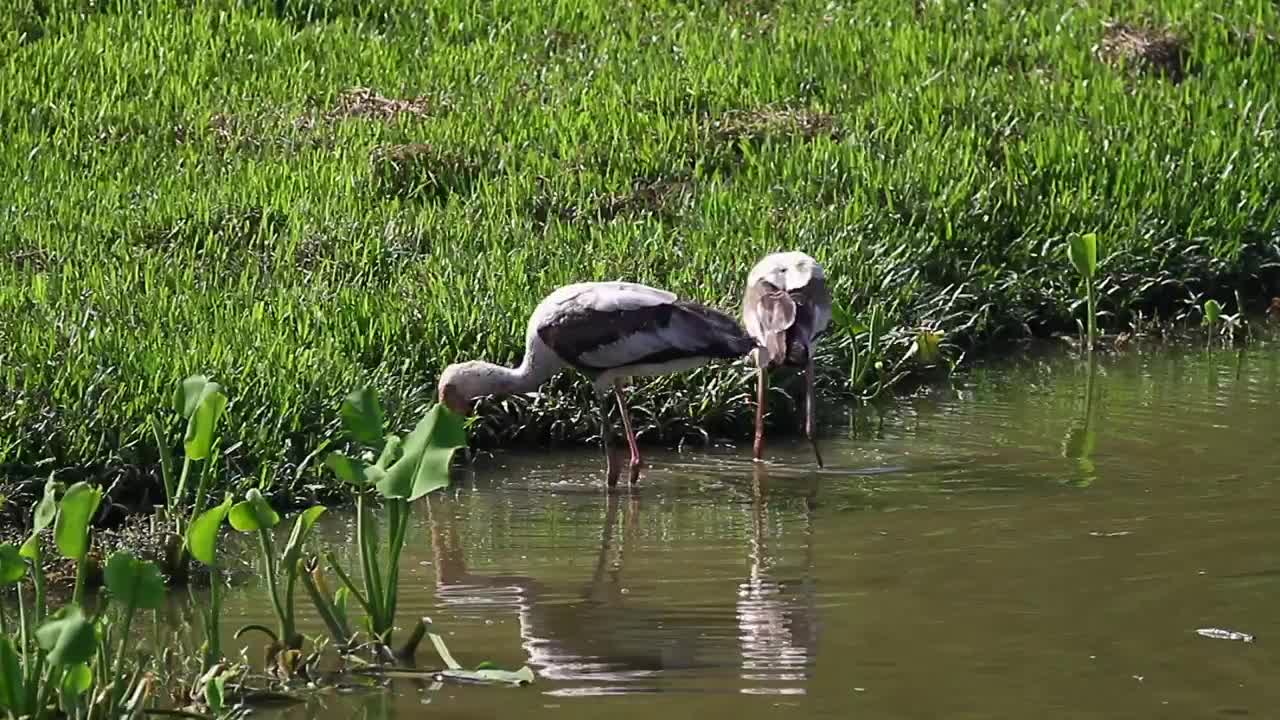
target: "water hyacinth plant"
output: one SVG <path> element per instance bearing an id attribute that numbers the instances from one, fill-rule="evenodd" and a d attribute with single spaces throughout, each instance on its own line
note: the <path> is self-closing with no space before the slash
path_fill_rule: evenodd
<path id="1" fill-rule="evenodd" d="M 187 546 L 184 542 L 189 524 L 204 512 L 209 491 L 215 484 L 218 447 L 217 428 L 229 401 L 221 385 L 202 375 L 192 375 L 177 386 L 173 399 L 174 410 L 186 421 L 183 439 L 183 458 L 180 472 L 175 469 L 175 462 L 161 422 L 155 415 L 149 416 L 148 424 L 160 453 L 160 464 L 165 496 L 165 514 L 171 524 L 165 570 L 171 577 L 185 578 L 187 567 Z M 193 498 L 190 483 L 193 473 L 197 479 Z"/>
<path id="2" fill-rule="evenodd" d="M 380 402 L 373 390 L 363 389 L 350 393 L 343 401 L 341 412 L 343 427 L 349 439 L 366 450 L 364 457 L 353 457 L 336 450 L 326 457 L 325 464 L 357 494 L 357 538 L 361 583 L 357 583 L 332 553 L 326 557 L 331 568 L 366 614 L 366 629 L 384 655 L 411 656 L 422 633 L 414 632 L 410 642 L 392 651 L 392 635 L 396 615 L 399 562 L 408 528 L 410 503 L 449 484 L 448 466 L 455 450 L 466 446 L 464 419 L 441 404 L 433 406 L 406 438 L 383 432 L 385 420 Z M 387 515 L 385 537 L 380 537 L 371 507 L 376 497 L 382 499 Z M 341 609 L 328 602 L 321 610 L 322 616 L 337 617 Z"/>
<path id="3" fill-rule="evenodd" d="M 1084 336 L 1087 351 L 1091 356 L 1097 337 L 1096 319 L 1097 315 L 1095 278 L 1098 264 L 1098 239 L 1094 232 L 1070 237 L 1067 244 L 1067 256 L 1080 277 L 1085 296 L 1087 318 Z"/>

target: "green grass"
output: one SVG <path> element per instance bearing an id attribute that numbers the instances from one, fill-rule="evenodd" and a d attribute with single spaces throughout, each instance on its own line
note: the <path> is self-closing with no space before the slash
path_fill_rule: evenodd
<path id="1" fill-rule="evenodd" d="M 1062 246 L 1070 233 L 1096 231 L 1102 243 L 1099 296 L 1104 326 L 1119 327 L 1137 310 L 1169 314 L 1192 292 L 1262 301 L 1277 285 L 1280 154 L 1280 11 L 1274 2 L 973 2 L 882 0 L 851 2 L 505 2 L 167 0 L 14 0 L 0 15 L 0 462 L 21 473 L 36 465 L 149 464 L 156 454 L 141 424 L 183 376 L 202 371 L 228 387 L 231 472 L 284 474 L 336 428 L 338 402 L 358 382 L 375 384 L 399 427 L 433 398 L 436 373 L 455 359 L 517 359 L 528 312 L 544 293 L 572 280 L 624 278 L 663 286 L 736 313 L 746 272 L 760 255 L 777 249 L 805 249 L 827 265 L 838 304 L 855 318 L 878 302 L 898 330 L 889 355 L 901 355 L 916 327 L 936 323 L 956 346 L 978 348 L 1011 336 L 1074 329 L 1076 282 Z M 751 415 L 749 375 L 740 365 L 645 384 L 637 399 L 638 422 L 655 439 L 710 432 L 744 436 Z M 1109 18 L 1173 28 L 1188 36 L 1189 73 L 1180 83 L 1107 65 L 1095 53 Z M 590 435 L 588 392 L 575 388 L 489 416 L 478 431 L 481 443 Z M 417 103 L 389 117 L 343 114 L 344 92 L 356 86 Z M 847 324 L 826 344 L 823 387 L 838 394 L 853 330 Z"/>

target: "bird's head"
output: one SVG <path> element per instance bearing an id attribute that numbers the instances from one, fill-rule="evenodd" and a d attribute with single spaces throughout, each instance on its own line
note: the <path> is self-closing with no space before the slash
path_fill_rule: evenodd
<path id="1" fill-rule="evenodd" d="M 464 416 L 469 415 L 475 400 L 493 392 L 493 379 L 495 366 L 481 361 L 470 361 L 449 365 L 441 375 L 438 384 L 439 401 L 452 411 Z"/>

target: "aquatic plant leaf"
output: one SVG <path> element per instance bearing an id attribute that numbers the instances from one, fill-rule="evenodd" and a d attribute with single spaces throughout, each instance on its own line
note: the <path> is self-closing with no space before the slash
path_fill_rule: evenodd
<path id="1" fill-rule="evenodd" d="M 24 705 L 26 696 L 25 684 L 19 657 L 13 643 L 13 638 L 7 635 L 0 635 L 0 710 L 8 711 L 11 716 L 23 716 L 25 709 Z"/>
<path id="2" fill-rule="evenodd" d="M 315 505 L 297 516 L 291 535 L 282 555 L 282 566 L 290 571 L 296 566 L 301 555 L 302 548 L 320 515 L 324 513 L 327 508 L 321 505 Z"/>
<path id="3" fill-rule="evenodd" d="M 344 429 L 354 440 L 371 447 L 380 447 L 383 441 L 384 415 L 376 392 L 368 388 L 361 388 L 347 395 L 341 406 L 340 413 Z"/>
<path id="4" fill-rule="evenodd" d="M 33 514 L 33 534 L 41 532 L 54 522 L 57 512 L 57 482 L 50 478 L 46 483 L 43 496 L 37 505 Z"/>
<path id="5" fill-rule="evenodd" d="M 216 433 L 217 425 L 227 405 L 227 398 L 218 383 L 206 382 L 201 388 L 193 409 L 189 416 L 184 442 L 184 449 L 187 457 L 193 460 L 204 460 L 210 456 Z M 191 398 L 186 398 L 189 404 Z"/>
<path id="6" fill-rule="evenodd" d="M 1087 233 L 1082 235 L 1075 236 L 1070 239 L 1067 248 L 1069 260 L 1083 279 L 1092 279 L 1096 272 L 1098 243 L 1096 233 Z"/>
<path id="7" fill-rule="evenodd" d="M 399 457 L 402 440 L 398 435 L 392 434 L 386 437 L 383 449 L 378 458 L 375 467 L 382 474 L 389 465 Z M 380 473 L 378 479 L 382 479 Z M 365 475 L 369 476 L 368 471 Z"/>
<path id="8" fill-rule="evenodd" d="M 217 544 L 220 531 L 224 521 L 232 508 L 232 497 L 228 494 L 222 503 L 205 511 L 193 521 L 188 529 L 186 537 L 187 547 L 194 558 L 207 566 L 214 566 L 216 559 Z"/>
<path id="9" fill-rule="evenodd" d="M 57 496 L 58 483 L 50 477 L 45 486 L 43 497 L 37 504 L 33 513 L 33 525 L 31 535 L 23 544 L 20 550 L 22 557 L 34 560 L 38 557 L 39 541 L 39 535 L 55 521 L 58 509 Z"/>
<path id="10" fill-rule="evenodd" d="M 70 487 L 62 499 L 56 519 L 54 534 L 56 544 L 66 559 L 82 560 L 88 552 L 90 524 L 99 506 L 102 496 L 102 490 L 85 482 L 79 482 Z"/>
<path id="11" fill-rule="evenodd" d="M 439 675 L 443 678 L 464 682 L 508 684 L 520 686 L 532 684 L 535 680 L 535 676 L 530 668 L 524 666 L 518 671 L 510 671 L 492 668 L 472 670 L 451 669 L 440 671 Z"/>
<path id="12" fill-rule="evenodd" d="M 430 492 L 447 486 L 449 482 L 448 469 L 454 450 L 466 446 L 464 418 L 441 404 L 436 404 L 418 424 L 403 443 L 401 457 L 387 468 L 386 475 L 376 486 L 384 497 L 391 499 L 402 498 L 411 502 Z"/>
<path id="13" fill-rule="evenodd" d="M 63 607 L 36 630 L 36 638 L 40 647 L 48 653 L 48 660 L 55 665 L 70 665 L 87 662 L 92 659 L 96 651 L 97 642 L 94 627 L 85 617 L 79 605 L 72 604 Z"/>
<path id="14" fill-rule="evenodd" d="M 324 464 L 334 472 L 340 480 L 361 489 L 374 484 L 383 478 L 385 474 L 381 469 L 369 464 L 359 458 L 352 458 L 339 451 L 329 452 L 325 459 Z"/>
<path id="15" fill-rule="evenodd" d="M 1211 299 L 1204 302 L 1203 312 L 1204 316 L 1203 321 L 1203 325 L 1210 326 L 1216 325 L 1221 320 L 1222 310 L 1221 305 L 1215 300 Z"/>
<path id="16" fill-rule="evenodd" d="M 434 632 L 433 625 L 425 618 L 421 621 L 425 626 L 428 636 L 441 659 L 449 670 L 462 670 L 461 666 L 452 655 L 442 637 L 438 634 Z"/>
<path id="17" fill-rule="evenodd" d="M 203 692 L 206 705 L 215 716 L 223 710 L 224 706 L 224 689 L 226 680 L 224 675 L 219 674 L 215 676 L 208 678 L 204 684 Z"/>
<path id="18" fill-rule="evenodd" d="M 917 356 L 922 363 L 929 364 L 936 363 L 940 356 L 940 344 L 943 336 L 939 332 L 928 330 L 921 330 L 918 334 L 916 340 Z"/>
<path id="19" fill-rule="evenodd" d="M 0 586 L 15 584 L 26 575 L 27 565 L 20 553 L 19 548 L 8 542 L 0 546 Z"/>
<path id="20" fill-rule="evenodd" d="M 62 679 L 60 689 L 63 696 L 78 697 L 88 691 L 93 686 L 93 672 L 87 664 L 82 662 L 68 667 Z"/>
<path id="21" fill-rule="evenodd" d="M 237 503 L 230 508 L 229 519 L 232 527 L 239 532 L 251 532 L 274 527 L 280 522 L 280 518 L 257 489 L 253 488 L 246 493 L 246 500 Z"/>
<path id="22" fill-rule="evenodd" d="M 127 606 L 139 609 L 157 609 L 163 604 L 165 593 L 164 580 L 155 562 L 139 560 L 127 551 L 117 551 L 108 559 L 104 573 L 105 584 L 113 599 Z"/>

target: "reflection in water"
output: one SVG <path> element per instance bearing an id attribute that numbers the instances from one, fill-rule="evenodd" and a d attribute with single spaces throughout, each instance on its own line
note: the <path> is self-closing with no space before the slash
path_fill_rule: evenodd
<path id="1" fill-rule="evenodd" d="M 463 663 L 527 664 L 540 675 L 534 687 L 513 690 L 394 681 L 387 693 L 324 693 L 282 714 L 288 718 L 495 717 L 512 713 L 533 720 L 685 718 L 868 717 L 1269 717 L 1280 704 L 1273 637 L 1280 635 L 1275 517 L 1280 504 L 1280 450 L 1273 421 L 1280 412 L 1280 355 L 1273 346 L 1250 346 L 1242 356 L 1231 351 L 1097 355 L 1092 373 L 1076 358 L 1024 358 L 1016 368 L 975 368 L 948 386 L 893 400 L 883 434 L 825 438 L 826 469 L 808 470 L 812 449 L 798 437 L 770 445 L 777 463 L 755 467 L 745 446 L 667 455 L 632 498 L 600 495 L 596 452 L 497 453 L 461 475 L 448 493 L 417 505 L 402 569 L 402 624 L 421 614 L 435 617 Z M 263 586 L 251 583 L 229 591 L 226 646 L 237 652 L 232 628 L 272 619 Z M 314 538 L 340 555 L 351 551 L 355 529 L 352 515 L 337 509 L 323 517 Z M 1210 626 L 1256 635 L 1254 643 L 1222 642 L 1195 633 Z M 323 635 L 324 625 L 302 605 L 300 630 Z M 190 624 L 178 614 L 161 623 Z"/>
<path id="2" fill-rule="evenodd" d="M 1091 351 L 1087 356 L 1086 377 L 1083 393 L 1084 397 L 1082 414 L 1072 421 L 1063 443 L 1063 457 L 1077 460 L 1078 476 L 1072 480 L 1071 484 L 1084 487 L 1092 484 L 1096 479 L 1096 468 L 1092 458 L 1096 442 L 1095 409 L 1095 381 L 1097 374 L 1097 360 Z"/>
<path id="3" fill-rule="evenodd" d="M 804 516 L 804 573 L 799 582 L 799 593 L 789 597 L 786 581 L 773 576 L 773 561 L 768 552 L 769 513 L 766 489 L 767 473 L 763 465 L 757 465 L 753 474 L 751 560 L 750 576 L 738 589 L 737 612 L 742 661 L 742 679 L 752 681 L 785 682 L 785 686 L 752 684 L 741 690 L 747 693 L 803 694 L 805 681 L 816 653 L 817 627 L 816 596 L 813 572 L 813 516 L 816 479 L 811 483 Z"/>
<path id="4" fill-rule="evenodd" d="M 757 470 L 753 485 L 749 577 L 738 585 L 735 613 L 689 614 L 646 605 L 643 598 L 630 598 L 623 584 L 625 560 L 636 543 L 642 504 L 638 495 L 608 495 L 592 574 L 581 589 L 566 596 L 531 576 L 519 574 L 482 574 L 469 570 L 464 546 L 457 529 L 469 507 L 446 496 L 432 498 L 427 507 L 436 576 L 436 601 L 454 609 L 513 608 L 529 664 L 542 678 L 607 684 L 561 689 L 556 694 L 601 694 L 653 690 L 636 683 L 664 672 L 716 667 L 727 657 L 739 657 L 740 677 L 748 682 L 742 692 L 802 693 L 815 652 L 817 629 L 813 564 L 812 519 L 814 483 L 806 504 L 803 575 L 794 582 L 773 575 L 774 558 L 768 553 L 769 512 L 763 471 Z"/>

